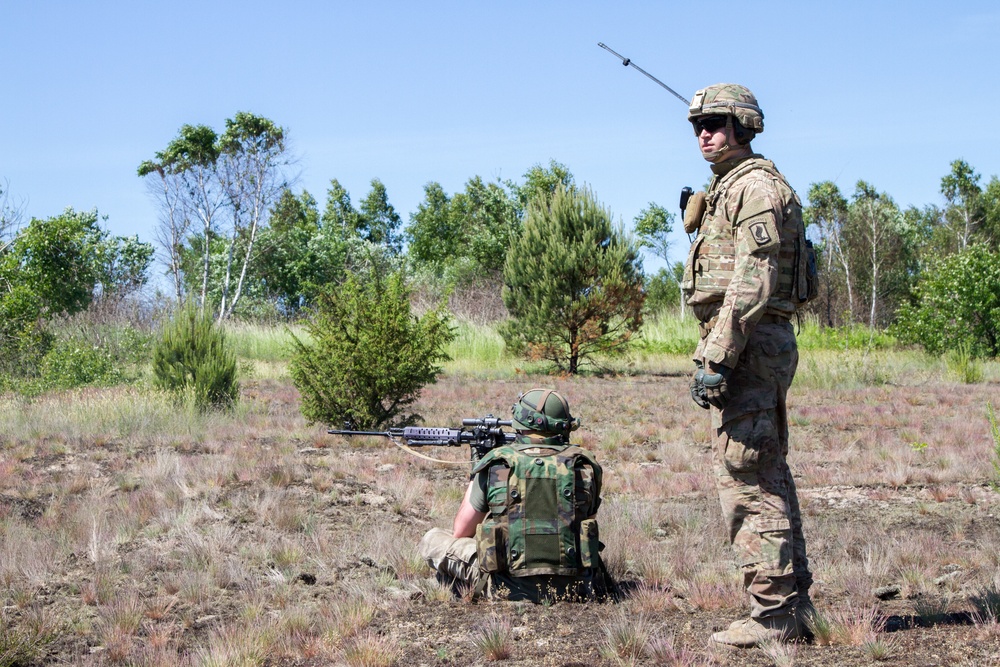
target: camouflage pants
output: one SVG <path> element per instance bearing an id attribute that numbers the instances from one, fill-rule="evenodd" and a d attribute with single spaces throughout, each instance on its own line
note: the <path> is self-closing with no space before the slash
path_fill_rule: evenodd
<path id="1" fill-rule="evenodd" d="M 801 515 L 795 485 L 786 461 L 788 446 L 786 395 L 797 365 L 798 355 L 790 324 L 760 325 L 754 332 L 730 379 L 732 394 L 729 405 L 722 411 L 712 408 L 715 429 L 714 468 L 724 521 L 750 600 L 752 618 L 779 615 L 792 611 L 799 595 L 807 595 L 812 582 L 802 529 Z"/>
<path id="2" fill-rule="evenodd" d="M 439 578 L 449 581 L 474 586 L 480 576 L 475 539 L 470 537 L 456 538 L 448 531 L 438 528 L 433 528 L 421 539 L 418 549 L 420 555 L 439 576 Z"/>
<path id="3" fill-rule="evenodd" d="M 479 567 L 475 537 L 456 538 L 448 531 L 438 528 L 431 528 L 421 540 L 418 549 L 419 554 L 437 574 L 439 580 L 452 586 L 457 593 L 470 588 L 475 589 L 485 575 Z M 521 577 L 512 577 L 499 573 L 490 574 L 483 592 L 487 597 L 514 601 L 527 600 L 538 602 L 545 600 L 586 600 L 596 597 L 590 572 L 580 577 L 545 575 Z"/>

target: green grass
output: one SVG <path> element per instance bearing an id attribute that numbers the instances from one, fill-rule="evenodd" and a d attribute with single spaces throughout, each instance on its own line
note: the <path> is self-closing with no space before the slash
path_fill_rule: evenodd
<path id="1" fill-rule="evenodd" d="M 801 356 L 796 383 L 818 388 L 876 386 L 895 381 L 911 381 L 949 373 L 945 360 L 899 345 L 892 336 L 857 325 L 835 328 L 821 327 L 815 318 L 805 318 L 800 322 L 794 321 Z M 697 322 L 689 313 L 685 318 L 669 315 L 647 319 L 630 354 L 624 357 L 599 360 L 602 367 L 629 373 L 660 372 L 680 372 L 686 369 L 699 338 Z M 451 359 L 443 364 L 445 374 L 472 377 L 512 378 L 520 374 L 546 374 L 551 368 L 543 362 L 532 362 L 510 355 L 495 326 L 456 320 L 456 337 L 445 349 Z M 287 364 L 292 348 L 292 334 L 303 339 L 309 338 L 300 325 L 263 325 L 232 323 L 226 325 L 226 331 L 240 361 L 244 379 L 279 379 L 287 375 Z M 983 361 L 977 364 L 978 381 L 990 382 L 1000 377 L 1000 361 Z"/>
<path id="2" fill-rule="evenodd" d="M 453 361 L 466 361 L 475 360 L 483 364 L 503 366 L 509 361 L 504 341 L 494 327 L 459 321 L 455 327 L 456 337 L 446 348 L 446 352 Z"/>
<path id="3" fill-rule="evenodd" d="M 855 350 L 878 350 L 899 348 L 895 338 L 886 333 L 872 330 L 864 325 L 856 324 L 839 327 L 822 327 L 815 317 L 804 317 L 799 321 L 792 319 L 793 324 L 796 328 L 799 350 L 832 350 L 836 351 Z"/>
<path id="4" fill-rule="evenodd" d="M 699 338 L 699 332 L 696 319 L 690 314 L 683 318 L 673 315 L 665 315 L 649 319 L 645 321 L 637 347 L 638 354 L 643 355 L 661 354 L 680 355 L 690 355 L 698 344 Z"/>
<path id="5" fill-rule="evenodd" d="M 300 325 L 262 325 L 239 322 L 230 322 L 225 325 L 227 340 L 232 346 L 238 358 L 242 360 L 259 361 L 287 361 L 291 354 L 293 338 L 292 334 L 300 339 L 306 339 L 307 335 Z"/>

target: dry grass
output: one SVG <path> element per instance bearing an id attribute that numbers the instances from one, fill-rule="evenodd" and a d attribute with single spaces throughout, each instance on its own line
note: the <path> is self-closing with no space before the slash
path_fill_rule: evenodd
<path id="1" fill-rule="evenodd" d="M 621 610 L 603 623 L 602 628 L 605 639 L 601 653 L 615 664 L 625 666 L 632 666 L 638 664 L 646 654 L 648 644 L 652 636 L 653 630 L 651 623 L 646 617 L 633 615 Z"/>
<path id="2" fill-rule="evenodd" d="M 477 652 L 481 654 L 486 661 L 502 661 L 511 657 L 513 652 L 513 634 L 510 620 L 495 613 L 474 626 L 470 634 L 471 641 Z"/>
<path id="3" fill-rule="evenodd" d="M 93 389 L 44 395 L 35 400 L 0 397 L 0 598 L 7 648 L 28 664 L 54 657 L 67 664 L 218 665 L 305 664 L 392 665 L 418 654 L 411 638 L 424 631 L 410 616 L 428 609 L 470 610 L 431 578 L 415 550 L 420 537 L 431 525 L 448 526 L 467 482 L 465 449 L 429 452 L 459 463 L 451 468 L 414 459 L 379 438 L 348 442 L 326 436 L 323 426 L 306 424 L 280 360 L 261 359 L 236 412 L 201 414 L 141 389 Z M 899 652 L 878 628 L 881 610 L 872 605 L 872 589 L 897 584 L 916 614 L 943 622 L 945 612 L 972 610 L 980 638 L 997 639 L 994 573 L 1000 568 L 1000 528 L 995 518 L 994 445 L 984 411 L 1000 380 L 997 364 L 983 364 L 984 382 L 968 385 L 953 381 L 944 365 L 909 353 L 842 359 L 832 353 L 805 351 L 790 398 L 791 464 L 797 480 L 819 603 L 827 596 L 855 614 L 827 614 L 829 645 L 809 650 L 834 650 L 849 643 L 876 661 Z M 425 388 L 416 407 L 430 425 L 452 425 L 487 412 L 505 418 L 516 394 L 537 385 L 552 386 L 568 396 L 583 425 L 574 438 L 594 451 L 605 468 L 605 502 L 600 514 L 604 556 L 614 577 L 635 585 L 621 605 L 597 612 L 605 624 L 597 641 L 613 664 L 709 665 L 704 629 L 659 625 L 662 618 L 738 618 L 746 609 L 720 522 L 710 460 L 708 418 L 687 396 L 685 357 L 646 354 L 623 376 L 555 377 L 518 374 L 516 369 L 453 364 L 437 384 Z M 508 621 L 517 659 L 534 645 L 519 638 L 538 618 L 526 620 L 502 614 L 491 630 L 498 635 Z M 455 639 L 456 664 L 486 660 L 488 651 Z M 451 635 L 468 637 L 470 625 L 433 631 L 438 647 Z"/>
<path id="4" fill-rule="evenodd" d="M 858 607 L 844 606 L 830 611 L 829 618 L 832 630 L 832 636 L 834 643 L 856 646 L 863 646 L 876 640 L 878 636 L 884 629 L 886 621 L 885 615 L 875 606 Z"/>

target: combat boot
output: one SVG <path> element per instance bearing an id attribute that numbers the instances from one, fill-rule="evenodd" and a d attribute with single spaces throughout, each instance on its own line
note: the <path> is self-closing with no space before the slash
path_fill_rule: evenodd
<path id="1" fill-rule="evenodd" d="M 727 630 L 715 633 L 711 636 L 711 641 L 720 644 L 741 648 L 751 648 L 769 642 L 784 642 L 802 636 L 795 614 L 784 614 L 777 616 L 745 619 L 733 622 Z"/>

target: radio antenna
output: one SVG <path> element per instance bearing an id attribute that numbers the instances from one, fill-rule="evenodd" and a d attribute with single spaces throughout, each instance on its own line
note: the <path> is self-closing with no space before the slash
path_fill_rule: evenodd
<path id="1" fill-rule="evenodd" d="M 686 105 L 684 106 L 690 106 L 690 102 L 671 88 L 655 77 L 644 70 L 629 59 L 616 52 L 603 43 L 599 42 L 598 46 L 606 50 L 618 58 L 621 59 L 623 66 L 631 66 L 644 75 L 665 89 Z"/>

